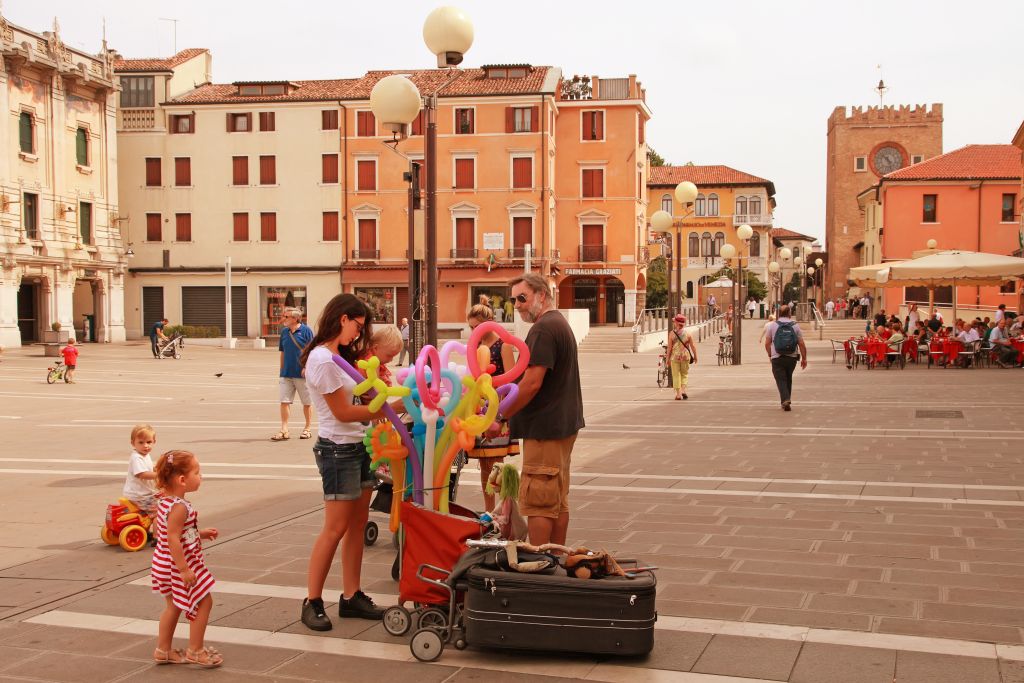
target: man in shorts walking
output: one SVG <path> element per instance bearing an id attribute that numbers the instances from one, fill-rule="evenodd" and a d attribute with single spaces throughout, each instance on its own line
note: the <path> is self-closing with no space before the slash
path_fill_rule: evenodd
<path id="1" fill-rule="evenodd" d="M 527 517 L 530 542 L 537 545 L 547 543 L 565 544 L 569 522 L 568 500 L 572 449 L 579 430 L 585 426 L 575 337 L 567 321 L 556 309 L 546 280 L 538 273 L 526 273 L 510 281 L 511 295 L 517 313 L 523 321 L 533 324 L 525 340 L 530 352 L 529 365 L 520 381 L 518 398 L 508 411 L 512 438 L 522 438 L 523 467 L 519 501 L 521 513 Z"/>
<path id="2" fill-rule="evenodd" d="M 302 404 L 305 424 L 299 439 L 311 439 L 310 427 L 312 411 L 311 401 L 302 372 L 300 357 L 303 349 L 313 338 L 313 331 L 302 322 L 302 311 L 296 308 L 286 308 L 282 316 L 279 346 L 280 352 L 279 390 L 281 430 L 271 437 L 271 441 L 282 441 L 290 438 L 288 427 L 290 408 L 296 392 Z"/>

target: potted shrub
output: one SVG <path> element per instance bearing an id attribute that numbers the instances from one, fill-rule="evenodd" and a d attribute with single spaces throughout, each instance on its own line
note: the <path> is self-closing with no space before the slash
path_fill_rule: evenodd
<path id="1" fill-rule="evenodd" d="M 44 331 L 43 335 L 45 343 L 54 343 L 59 344 L 67 342 L 70 336 L 70 331 L 62 331 L 62 324 L 58 321 L 54 321 L 51 325 L 50 331 Z"/>

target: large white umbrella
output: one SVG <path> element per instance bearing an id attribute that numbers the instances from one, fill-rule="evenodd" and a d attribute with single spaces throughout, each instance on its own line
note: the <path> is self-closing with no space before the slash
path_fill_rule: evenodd
<path id="1" fill-rule="evenodd" d="M 862 266 L 850 268 L 847 279 L 854 282 L 858 287 L 869 288 L 877 287 L 882 285 L 877 278 L 879 272 L 901 262 L 895 261 Z"/>
<path id="2" fill-rule="evenodd" d="M 1024 258 L 1020 258 L 996 254 L 955 250 L 947 250 L 934 253 L 918 258 L 891 264 L 877 272 L 876 279 L 880 285 L 889 287 L 902 286 L 925 286 L 932 290 L 938 286 L 953 285 L 953 313 L 956 318 L 956 289 L 957 285 L 982 286 L 1000 285 L 1007 280 L 1024 277 Z"/>

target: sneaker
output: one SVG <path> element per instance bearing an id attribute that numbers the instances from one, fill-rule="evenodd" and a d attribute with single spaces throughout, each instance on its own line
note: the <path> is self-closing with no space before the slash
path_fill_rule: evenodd
<path id="1" fill-rule="evenodd" d="M 301 622 L 308 628 L 315 631 L 326 631 L 331 630 L 332 624 L 329 618 L 326 614 L 322 598 L 310 599 L 303 599 L 301 614 Z"/>
<path id="2" fill-rule="evenodd" d="M 381 620 L 385 610 L 377 606 L 373 603 L 372 599 L 359 589 L 351 598 L 347 599 L 342 597 L 339 602 L 339 616 L 376 620 Z"/>
<path id="3" fill-rule="evenodd" d="M 791 402 L 787 400 L 782 402 L 782 409 L 785 411 L 791 411 Z"/>

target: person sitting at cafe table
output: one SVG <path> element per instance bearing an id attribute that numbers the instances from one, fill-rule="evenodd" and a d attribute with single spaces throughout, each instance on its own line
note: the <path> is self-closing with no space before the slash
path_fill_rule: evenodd
<path id="1" fill-rule="evenodd" d="M 992 346 L 993 352 L 996 356 L 996 360 L 997 364 L 1004 368 L 1012 367 L 1016 364 L 1018 353 L 1017 349 L 1011 344 L 1009 336 L 1006 330 L 1006 321 L 1004 317 L 998 321 L 995 328 L 992 329 L 989 337 L 989 341 Z"/>
<path id="2" fill-rule="evenodd" d="M 887 341 L 891 337 L 892 331 L 885 325 L 878 325 L 875 329 L 875 333 L 880 340 Z"/>
<path id="3" fill-rule="evenodd" d="M 879 313 L 874 317 L 875 326 L 884 326 L 888 324 L 888 317 L 886 314 L 884 309 L 881 309 Z"/>
<path id="4" fill-rule="evenodd" d="M 901 345 L 906 340 L 901 323 L 897 321 L 891 324 L 889 328 L 889 333 L 888 342 L 890 346 Z"/>

